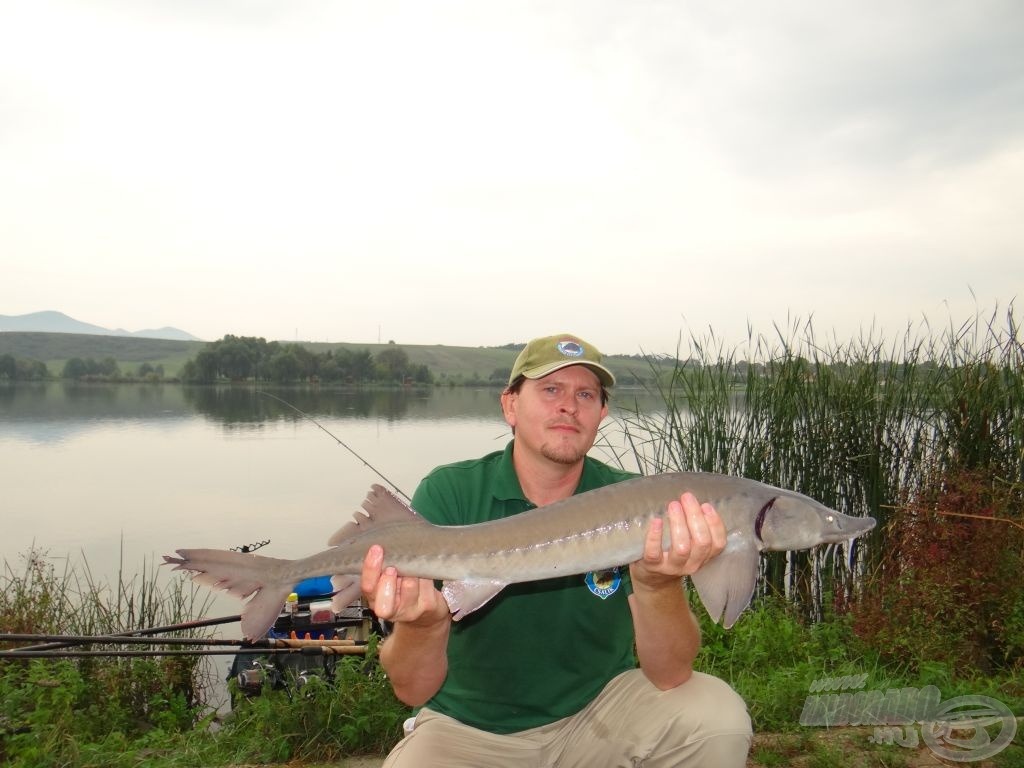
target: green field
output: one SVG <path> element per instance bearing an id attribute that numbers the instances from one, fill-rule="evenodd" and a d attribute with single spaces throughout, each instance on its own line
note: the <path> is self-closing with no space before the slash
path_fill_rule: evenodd
<path id="1" fill-rule="evenodd" d="M 2 332 L 0 336 L 0 355 L 9 354 L 18 359 L 30 359 L 45 363 L 51 375 L 59 375 L 67 359 L 76 358 L 101 360 L 110 357 L 115 359 L 122 370 L 133 370 L 143 363 L 163 366 L 167 376 L 175 376 L 182 366 L 204 346 L 205 342 L 168 340 L 98 335 L 31 332 Z"/>

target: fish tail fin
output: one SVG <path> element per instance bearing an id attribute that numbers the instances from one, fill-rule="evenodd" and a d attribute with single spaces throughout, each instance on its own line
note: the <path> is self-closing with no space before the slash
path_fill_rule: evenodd
<path id="1" fill-rule="evenodd" d="M 193 581 L 215 590 L 222 590 L 239 599 L 250 598 L 241 612 L 241 629 L 244 637 L 250 641 L 264 636 L 279 616 L 287 597 L 294 587 L 294 583 L 281 581 L 276 575 L 289 560 L 237 552 L 211 549 L 176 549 L 176 556 L 163 555 L 165 564 L 174 565 L 173 570 L 185 570 L 193 572 Z"/>

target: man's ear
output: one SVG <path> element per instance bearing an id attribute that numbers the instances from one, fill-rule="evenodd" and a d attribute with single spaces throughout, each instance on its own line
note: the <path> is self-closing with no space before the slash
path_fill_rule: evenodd
<path id="1" fill-rule="evenodd" d="M 500 401 L 504 418 L 507 424 L 514 430 L 516 423 L 517 394 L 507 389 L 502 392 Z"/>

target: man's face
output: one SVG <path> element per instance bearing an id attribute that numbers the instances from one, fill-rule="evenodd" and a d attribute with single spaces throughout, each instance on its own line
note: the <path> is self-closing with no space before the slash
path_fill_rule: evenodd
<path id="1" fill-rule="evenodd" d="M 607 413 L 607 407 L 601 403 L 601 389 L 597 375 L 584 365 L 572 365 L 536 380 L 526 379 L 517 393 L 504 393 L 501 399 L 505 420 L 515 431 L 516 447 L 558 463 L 573 464 L 581 460 L 594 443 L 599 425 Z"/>

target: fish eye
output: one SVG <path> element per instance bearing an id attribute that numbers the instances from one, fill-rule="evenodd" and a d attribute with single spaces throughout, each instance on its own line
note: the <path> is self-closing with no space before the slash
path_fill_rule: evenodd
<path id="1" fill-rule="evenodd" d="M 830 514 L 829 514 L 825 516 L 826 522 L 831 523 L 835 521 L 835 519 L 834 515 Z"/>

